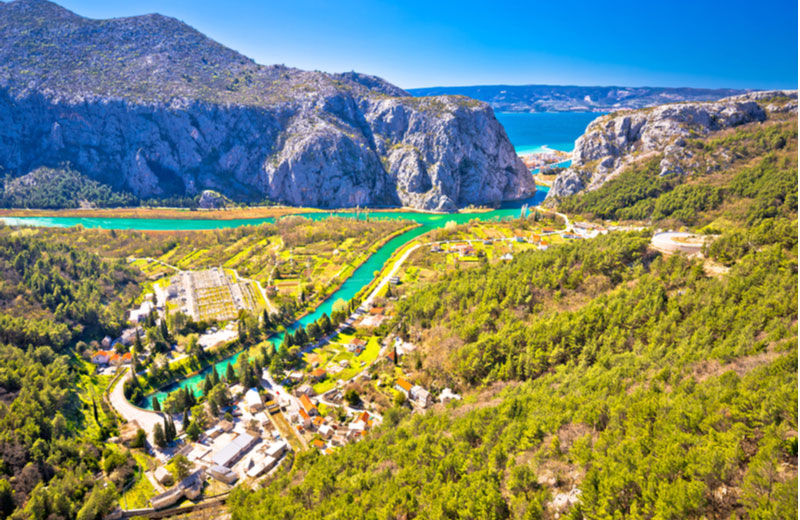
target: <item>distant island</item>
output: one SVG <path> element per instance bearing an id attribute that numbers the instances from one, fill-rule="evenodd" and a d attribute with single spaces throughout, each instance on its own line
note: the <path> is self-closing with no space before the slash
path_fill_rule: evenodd
<path id="1" fill-rule="evenodd" d="M 689 101 L 715 101 L 726 97 L 750 92 L 747 90 L 725 89 L 643 87 L 597 86 L 518 85 L 483 85 L 481 86 L 435 87 L 407 89 L 413 96 L 461 95 L 489 103 L 494 110 L 504 112 L 549 112 L 582 111 L 607 112 L 622 109 L 639 109 L 669 103 Z"/>

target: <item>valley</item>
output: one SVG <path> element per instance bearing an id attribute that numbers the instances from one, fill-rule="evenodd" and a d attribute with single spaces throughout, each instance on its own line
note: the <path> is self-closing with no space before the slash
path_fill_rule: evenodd
<path id="1" fill-rule="evenodd" d="M 798 100 L 793 79 L 777 81 L 788 48 L 780 30 L 764 31 L 792 19 L 793 5 L 757 19 L 732 9 L 686 4 L 671 10 L 537 5 L 537 16 L 569 21 L 557 33 L 513 31 L 507 10 L 474 5 L 298 5 L 196 2 L 164 7 L 191 22 L 116 4 L 62 6 L 46 0 L 0 1 L 0 520 L 118 520 L 147 518 L 447 520 L 797 518 L 798 505 Z M 405 89 L 369 73 L 316 71 L 321 55 L 326 66 L 347 69 L 367 64 L 401 84 L 533 81 L 668 85 L 663 87 L 496 85 Z M 307 69 L 263 64 L 219 42 L 241 42 L 259 59 L 293 59 Z M 634 45 L 620 37 L 630 27 L 648 27 Z M 695 42 L 712 25 L 714 42 Z"/>

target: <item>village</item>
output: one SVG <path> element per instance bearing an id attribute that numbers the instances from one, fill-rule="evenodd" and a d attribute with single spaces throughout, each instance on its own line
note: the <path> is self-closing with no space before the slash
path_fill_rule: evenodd
<path id="1" fill-rule="evenodd" d="M 393 334 L 378 336 L 373 333 L 389 321 L 384 308 L 370 302 L 359 306 L 329 337 L 309 346 L 303 354 L 301 365 L 289 371 L 277 382 L 265 367 L 254 387 L 246 388 L 237 382 L 224 380 L 231 403 L 214 414 L 207 411 L 202 432 L 190 432 L 185 415 L 138 408 L 123 395 L 123 381 L 130 377 L 128 370 L 136 356 L 142 358 L 149 356 L 153 347 L 146 339 L 147 324 L 158 328 L 171 310 L 197 309 L 195 289 L 210 286 L 225 287 L 230 280 L 218 269 L 197 273 L 180 272 L 154 285 L 155 291 L 144 295 L 139 306 L 129 311 L 129 325 L 116 340 L 106 336 L 89 356 L 99 373 L 118 377 L 117 385 L 109 392 L 111 404 L 127 422 L 122 429 L 119 442 L 130 444 L 140 431 L 146 436 L 145 447 L 154 464 L 144 473 L 157 493 L 148 499 L 152 510 L 159 510 L 227 492 L 240 482 L 252 486 L 274 474 L 299 451 L 314 450 L 325 456 L 345 444 L 361 440 L 382 423 L 386 404 L 401 404 L 413 411 L 424 411 L 435 404 L 434 393 L 405 379 L 400 368 L 401 359 L 415 350 L 415 346 Z M 199 335 L 198 343 L 205 351 L 237 340 L 238 320 L 216 320 L 217 324 Z M 349 387 L 366 383 L 385 395 L 380 400 L 362 398 Z M 189 355 L 181 345 L 171 344 L 167 353 L 169 362 L 177 363 Z M 443 404 L 461 398 L 448 387 L 435 398 Z M 167 431 L 172 428 L 174 434 L 168 443 L 158 446 L 156 430 Z M 388 283 L 399 284 L 399 278 L 394 275 Z M 223 312 L 218 318 L 230 317 Z"/>

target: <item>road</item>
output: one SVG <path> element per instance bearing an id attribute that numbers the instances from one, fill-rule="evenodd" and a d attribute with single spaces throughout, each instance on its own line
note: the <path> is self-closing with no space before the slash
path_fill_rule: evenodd
<path id="1" fill-rule="evenodd" d="M 160 413 L 144 410 L 133 405 L 124 397 L 124 382 L 131 378 L 131 369 L 128 367 L 123 368 L 126 372 L 117 383 L 109 395 L 109 400 L 112 407 L 128 422 L 135 422 L 146 432 L 149 441 L 153 446 L 153 431 L 156 424 L 164 424 L 164 417 Z"/>

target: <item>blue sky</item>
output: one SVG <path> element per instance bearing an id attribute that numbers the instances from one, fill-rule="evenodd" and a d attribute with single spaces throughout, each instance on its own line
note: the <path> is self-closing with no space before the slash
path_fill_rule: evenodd
<path id="1" fill-rule="evenodd" d="M 157 12 L 183 20 L 213 38 L 264 64 L 281 63 L 299 68 L 335 72 L 354 70 L 377 75 L 405 88 L 452 85 L 505 84 L 541 84 L 774 88 L 796 88 L 798 73 L 798 5 L 796 0 L 722 1 L 649 0 L 517 2 L 497 0 L 447 2 L 411 0 L 402 2 L 343 0 L 138 0 L 59 0 L 60 4 L 88 18 L 105 18 Z"/>

